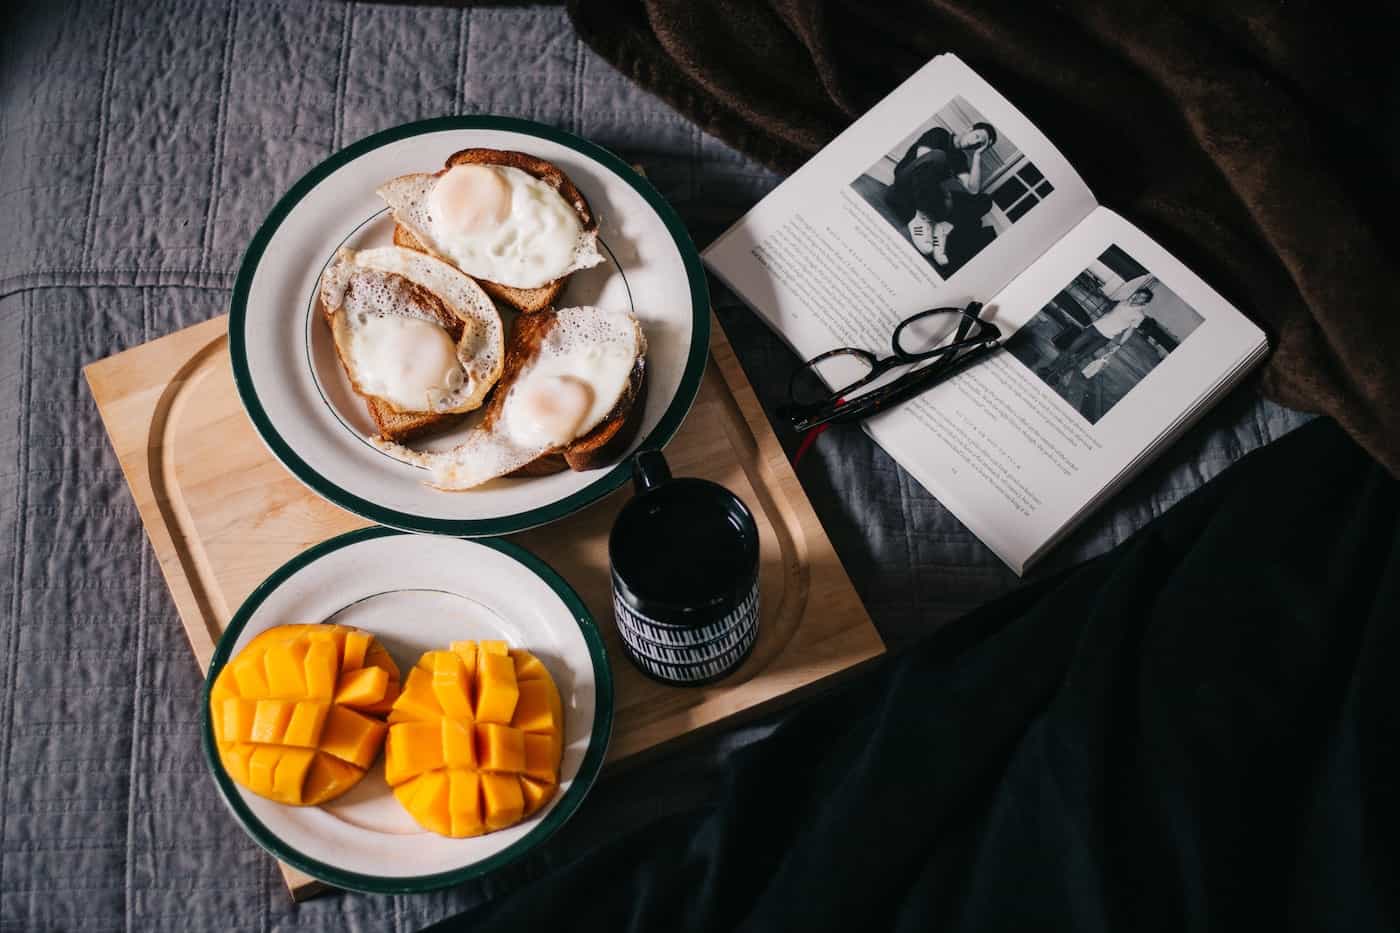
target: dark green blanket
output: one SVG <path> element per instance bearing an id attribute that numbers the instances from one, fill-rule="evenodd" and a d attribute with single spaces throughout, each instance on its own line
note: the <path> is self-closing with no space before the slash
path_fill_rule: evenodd
<path id="1" fill-rule="evenodd" d="M 818 701 L 613 780 L 595 791 L 633 804 L 630 829 L 599 833 L 591 851 L 448 926 L 506 930 L 970 930 L 1382 930 L 1400 924 L 1400 503 L 1398 484 L 1330 422 L 1318 421 L 1250 456 L 1111 553 L 989 605 Z M 678 767 L 712 788 L 703 803 L 676 812 L 668 802 Z"/>
<path id="2" fill-rule="evenodd" d="M 778 168 L 795 168 L 935 54 L 951 50 L 963 58 L 1041 127 L 1077 168 L 1102 202 L 1129 217 L 1267 328 L 1275 351 L 1263 372 L 1263 391 L 1285 406 L 1330 414 L 1397 475 L 1400 471 L 1400 301 L 1392 284 L 1400 237 L 1393 206 L 1400 198 L 1400 4 L 1280 0 L 1064 0 L 1052 4 L 1004 0 L 569 0 L 570 13 L 582 38 L 623 72 L 722 139 Z M 930 113 L 947 101 L 930 88 Z"/>

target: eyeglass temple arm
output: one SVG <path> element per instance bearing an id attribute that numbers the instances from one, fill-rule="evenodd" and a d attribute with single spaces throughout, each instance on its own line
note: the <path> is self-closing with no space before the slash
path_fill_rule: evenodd
<path id="1" fill-rule="evenodd" d="M 997 348 L 997 341 L 993 339 L 962 354 L 930 365 L 900 380 L 866 394 L 854 401 L 843 405 L 838 402 L 827 407 L 826 414 L 813 414 L 793 424 L 798 431 L 805 431 L 824 424 L 843 423 L 868 417 L 925 391 L 929 386 L 952 376 Z"/>

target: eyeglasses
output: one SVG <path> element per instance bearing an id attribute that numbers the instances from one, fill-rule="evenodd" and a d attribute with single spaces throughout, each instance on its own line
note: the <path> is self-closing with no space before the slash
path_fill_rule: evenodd
<path id="1" fill-rule="evenodd" d="M 999 345 L 1001 333 L 997 326 L 980 318 L 983 305 L 974 301 L 964 308 L 945 307 L 921 311 L 901 321 L 891 336 L 891 356 L 880 358 L 870 351 L 853 347 L 836 348 L 808 360 L 793 373 L 788 386 L 788 403 L 777 410 L 779 415 L 788 419 L 799 432 L 826 424 L 848 422 L 863 419 L 916 396 L 993 352 Z M 895 367 L 926 363 L 915 367 L 886 384 L 858 393 Z M 846 383 L 833 390 L 826 387 L 834 381 Z"/>

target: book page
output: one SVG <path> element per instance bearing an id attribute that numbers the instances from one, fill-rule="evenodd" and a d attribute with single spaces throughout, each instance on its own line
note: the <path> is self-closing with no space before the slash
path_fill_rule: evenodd
<path id="1" fill-rule="evenodd" d="M 842 344 L 886 352 L 894 326 L 903 318 L 925 308 L 987 300 L 1092 211 L 1095 202 L 1086 185 L 1049 141 L 1019 112 L 956 57 L 943 54 L 917 72 L 770 194 L 704 252 L 710 270 L 762 316 L 805 358 Z"/>
<path id="2" fill-rule="evenodd" d="M 1108 209 L 1100 207 L 997 295 L 984 314 L 1007 334 L 1002 350 L 921 396 L 866 423 L 866 431 L 999 556 L 1019 572 L 1130 468 L 1145 463 L 1144 454 L 1235 378 L 1266 347 L 1265 335 L 1197 276 L 1131 224 Z"/>

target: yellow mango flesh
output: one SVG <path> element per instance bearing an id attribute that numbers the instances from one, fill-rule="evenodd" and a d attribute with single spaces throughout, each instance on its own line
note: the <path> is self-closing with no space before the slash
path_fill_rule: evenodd
<path id="1" fill-rule="evenodd" d="M 467 770 L 451 770 L 449 774 L 450 783 L 449 802 L 450 828 L 449 835 L 459 838 L 481 834 L 486 828 L 482 817 L 480 781 L 478 773 Z"/>
<path id="2" fill-rule="evenodd" d="M 552 722 L 558 717 L 549 692 L 553 683 L 540 680 L 530 680 L 518 684 L 518 697 L 512 721 L 516 727 L 528 732 L 550 731 Z"/>
<path id="3" fill-rule="evenodd" d="M 480 777 L 481 783 L 484 821 L 487 828 L 493 830 L 505 828 L 517 822 L 523 817 L 524 801 L 519 778 L 514 775 L 490 773 L 482 773 Z"/>
<path id="4" fill-rule="evenodd" d="M 481 770 L 519 773 L 525 769 L 525 734 L 518 729 L 494 723 L 482 723 L 477 725 L 477 737 Z"/>
<path id="5" fill-rule="evenodd" d="M 326 802 L 347 791 L 362 778 L 383 744 L 386 727 L 381 717 L 398 694 L 399 671 L 384 649 L 368 634 L 344 626 L 306 624 L 277 626 L 257 635 L 218 673 L 210 692 L 209 713 L 221 761 L 232 779 L 254 793 L 290 805 L 312 805 Z"/>
<path id="6" fill-rule="evenodd" d="M 366 770 L 377 755 L 383 742 L 386 728 L 385 724 L 343 706 L 334 706 L 327 717 L 319 748 L 323 751 Z"/>
<path id="7" fill-rule="evenodd" d="M 433 688 L 433 675 L 419 666 L 409 672 L 408 677 L 392 707 L 390 722 L 434 719 L 442 717 L 443 712 Z"/>
<path id="8" fill-rule="evenodd" d="M 475 641 L 453 641 L 450 647 L 452 652 L 457 655 L 463 663 L 468 681 L 475 681 L 476 661 L 479 647 Z"/>
<path id="9" fill-rule="evenodd" d="M 433 675 L 432 685 L 435 697 L 444 716 L 456 719 L 472 719 L 473 713 L 465 666 L 457 654 L 451 651 L 436 651 L 424 656 L 426 661 L 431 656 Z"/>
<path id="10" fill-rule="evenodd" d="M 339 677 L 334 696 L 336 703 L 364 708 L 379 703 L 384 699 L 389 682 L 387 671 L 376 667 L 345 671 Z"/>
<path id="11" fill-rule="evenodd" d="M 386 780 L 392 787 L 428 771 L 442 768 L 445 763 L 441 738 L 441 727 L 438 721 L 416 721 L 390 725 L 386 748 Z"/>
<path id="12" fill-rule="evenodd" d="M 563 711 L 559 693 L 546 667 L 531 654 L 500 641 L 454 642 L 448 651 L 428 651 L 407 676 L 389 714 L 384 773 L 397 798 L 420 825 L 433 832 L 459 838 L 505 828 L 542 809 L 557 791 L 563 742 Z"/>
<path id="13" fill-rule="evenodd" d="M 470 723 L 461 720 L 443 719 L 441 723 L 442 756 L 444 766 L 450 769 L 476 769 L 477 763 L 475 733 Z"/>
<path id="14" fill-rule="evenodd" d="M 523 817 L 528 817 L 541 808 L 552 797 L 555 787 L 555 782 L 545 782 L 529 777 L 521 777 L 520 782 L 523 799 Z"/>
<path id="15" fill-rule="evenodd" d="M 479 722 L 507 724 L 511 722 L 518 697 L 518 685 L 514 668 L 514 660 L 507 655 L 487 652 L 484 644 L 478 658 L 475 685 L 475 719 Z"/>
<path id="16" fill-rule="evenodd" d="M 321 700 L 304 700 L 296 704 L 282 737 L 282 744 L 315 749 L 321 737 L 328 714 L 332 709 L 329 703 Z"/>
<path id="17" fill-rule="evenodd" d="M 557 735 L 528 733 L 523 736 L 524 741 L 522 773 L 543 782 L 550 784 L 557 783 L 562 749 Z"/>
<path id="18" fill-rule="evenodd" d="M 355 631 L 346 634 L 343 649 L 343 666 L 345 670 L 354 671 L 365 667 L 365 659 L 373 637 L 367 633 L 359 631 Z"/>

